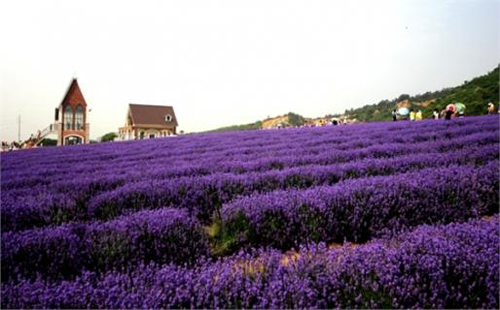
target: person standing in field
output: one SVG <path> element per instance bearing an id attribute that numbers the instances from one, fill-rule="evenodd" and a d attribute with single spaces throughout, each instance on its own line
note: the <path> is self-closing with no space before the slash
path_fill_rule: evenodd
<path id="1" fill-rule="evenodd" d="M 420 109 L 416 112 L 415 119 L 416 117 L 416 121 L 421 121 L 422 119 L 422 113 Z"/>
<path id="2" fill-rule="evenodd" d="M 451 103 L 447 105 L 445 109 L 446 110 L 446 114 L 445 119 L 447 120 L 451 120 L 456 112 L 456 107 L 454 103 Z"/>
<path id="3" fill-rule="evenodd" d="M 451 110 L 446 110 L 445 120 L 451 120 L 453 113 L 453 111 Z"/>
<path id="4" fill-rule="evenodd" d="M 488 106 L 487 110 L 489 115 L 493 115 L 495 112 L 495 106 L 493 102 L 489 102 L 488 105 Z"/>
<path id="5" fill-rule="evenodd" d="M 440 116 L 439 110 L 436 108 L 435 110 L 434 108 L 433 114 L 433 118 L 436 120 L 440 118 L 439 116 Z"/>
<path id="6" fill-rule="evenodd" d="M 412 109 L 410 109 L 410 121 L 415 121 L 416 115 L 415 111 Z"/>
<path id="7" fill-rule="evenodd" d="M 392 119 L 393 121 L 397 121 L 397 113 L 395 109 L 392 111 Z"/>
<path id="8" fill-rule="evenodd" d="M 461 103 L 462 102 L 458 102 L 454 104 L 456 108 L 455 111 L 457 115 L 461 118 L 465 117 L 465 114 L 466 108 L 465 104 Z"/>

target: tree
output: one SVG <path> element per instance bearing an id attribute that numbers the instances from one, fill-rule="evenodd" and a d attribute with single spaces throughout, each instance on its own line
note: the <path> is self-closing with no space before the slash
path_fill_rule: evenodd
<path id="1" fill-rule="evenodd" d="M 300 115 L 290 112 L 286 115 L 289 117 L 289 124 L 293 126 L 302 126 L 305 122 L 305 118 Z"/>
<path id="2" fill-rule="evenodd" d="M 397 102 L 400 102 L 407 99 L 410 99 L 410 95 L 406 94 L 402 94 L 398 97 Z"/>
<path id="3" fill-rule="evenodd" d="M 115 141 L 113 140 L 119 136 L 114 132 L 111 132 L 109 133 L 108 133 L 102 136 L 101 141 L 102 142 L 104 142 Z"/>

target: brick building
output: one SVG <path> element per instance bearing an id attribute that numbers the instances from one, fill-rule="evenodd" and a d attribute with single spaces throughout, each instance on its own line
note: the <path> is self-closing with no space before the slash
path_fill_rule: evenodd
<path id="1" fill-rule="evenodd" d="M 68 89 L 65 94 L 63 99 L 59 105 L 55 110 L 55 118 L 53 123 L 43 130 L 38 132 L 30 142 L 37 146 L 45 138 L 52 135 L 57 135 L 57 145 L 62 145 L 81 144 L 89 142 L 89 125 L 87 122 L 87 105 L 76 79 L 73 79 L 70 84 Z"/>
<path id="2" fill-rule="evenodd" d="M 58 131 L 58 145 L 64 145 L 88 143 L 89 141 L 89 125 L 87 122 L 87 104 L 85 100 L 78 84 L 77 79 L 73 79 L 63 99 L 58 108 L 56 108 L 55 119 L 56 123 L 54 125 L 59 126 Z"/>

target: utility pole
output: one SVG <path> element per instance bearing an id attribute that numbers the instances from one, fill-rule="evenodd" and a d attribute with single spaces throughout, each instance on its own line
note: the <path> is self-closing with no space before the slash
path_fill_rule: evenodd
<path id="1" fill-rule="evenodd" d="M 19 115 L 18 118 L 18 142 L 22 141 L 21 140 L 20 138 L 21 134 L 21 115 Z"/>

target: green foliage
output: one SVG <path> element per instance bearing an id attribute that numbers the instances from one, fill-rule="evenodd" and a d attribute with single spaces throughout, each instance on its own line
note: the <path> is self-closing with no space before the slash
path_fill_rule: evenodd
<path id="1" fill-rule="evenodd" d="M 111 132 L 109 133 L 108 133 L 102 136 L 101 141 L 102 142 L 104 142 L 115 141 L 113 140 L 119 136 L 114 132 Z"/>
<path id="2" fill-rule="evenodd" d="M 407 99 L 412 103 L 412 107 L 416 109 L 421 109 L 424 118 L 431 118 L 434 109 L 443 110 L 449 103 L 458 102 L 463 102 L 466 106 L 466 115 L 482 115 L 486 114 L 487 103 L 491 101 L 498 107 L 499 100 L 499 69 L 498 67 L 487 74 L 473 79 L 470 81 L 465 81 L 462 85 L 433 92 L 429 92 L 412 96 L 405 94 L 400 95 L 399 97 L 392 100 L 383 100 L 376 104 L 368 105 L 355 109 L 346 110 L 345 114 L 364 122 L 383 121 L 387 121 L 391 120 L 391 111 L 396 108 L 397 102 Z M 419 107 L 413 103 L 426 101 L 433 99 L 437 100 L 426 107 Z"/>
<path id="3" fill-rule="evenodd" d="M 292 126 L 302 126 L 305 122 L 305 118 L 300 115 L 296 114 L 292 112 L 290 112 L 286 115 L 289 117 L 289 124 Z"/>
<path id="4" fill-rule="evenodd" d="M 248 221 L 243 213 L 239 213 L 234 219 L 224 224 L 220 219 L 216 219 L 211 225 L 206 227 L 205 230 L 208 234 L 211 246 L 211 254 L 215 257 L 220 257 L 230 255 L 240 249 L 247 240 L 251 240 L 255 238 L 255 234 L 251 228 Z"/>
<path id="5" fill-rule="evenodd" d="M 256 121 L 256 122 L 248 124 L 239 125 L 235 125 L 224 127 L 219 128 L 217 129 L 206 131 L 204 132 L 227 132 L 243 130 L 252 130 L 261 129 L 262 125 L 262 121 Z"/>
<path id="6" fill-rule="evenodd" d="M 55 139 L 45 138 L 41 140 L 38 145 L 43 146 L 56 146 L 57 144 L 57 140 Z"/>

